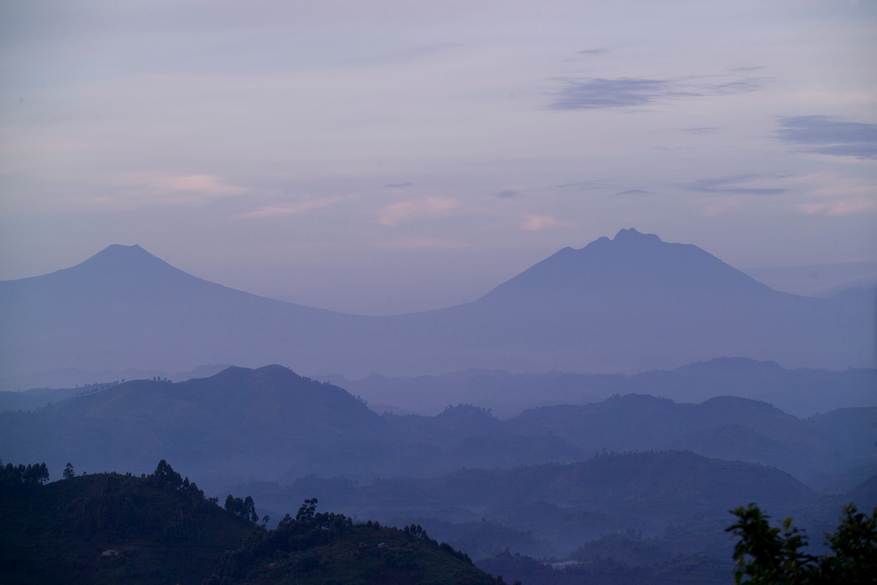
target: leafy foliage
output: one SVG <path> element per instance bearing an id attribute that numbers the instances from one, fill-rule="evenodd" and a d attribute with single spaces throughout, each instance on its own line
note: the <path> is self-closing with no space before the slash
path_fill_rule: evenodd
<path id="1" fill-rule="evenodd" d="M 780 584 L 793 585 L 826 584 L 844 584 L 853 585 L 877 582 L 877 509 L 869 516 L 860 512 L 851 504 L 845 507 L 841 522 L 834 534 L 825 534 L 832 554 L 816 557 L 801 551 L 807 544 L 806 535 L 793 526 L 791 518 L 784 519 L 780 527 L 770 525 L 770 518 L 754 504 L 732 510 L 739 520 L 727 529 L 740 538 L 734 549 L 734 558 L 738 567 L 735 573 L 735 582 L 739 585 L 745 583 L 756 585 Z"/>

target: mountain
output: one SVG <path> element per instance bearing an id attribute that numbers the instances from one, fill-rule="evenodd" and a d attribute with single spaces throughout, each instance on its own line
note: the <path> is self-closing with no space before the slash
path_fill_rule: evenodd
<path id="1" fill-rule="evenodd" d="M 435 417 L 380 415 L 339 387 L 305 378 L 277 365 L 252 370 L 233 366 L 212 377 L 176 383 L 154 380 L 131 380 L 29 412 L 0 412 L 0 458 L 7 461 L 40 460 L 56 473 L 68 462 L 89 472 L 117 469 L 138 474 L 149 470 L 157 459 L 170 459 L 187 468 L 206 488 L 219 489 L 248 480 L 294 480 L 310 474 L 369 482 L 374 477 L 436 476 L 464 468 L 505 468 L 550 462 L 569 463 L 590 459 L 595 452 L 665 450 L 688 450 L 711 457 L 777 466 L 803 480 L 841 492 L 860 480 L 877 459 L 877 408 L 846 408 L 803 421 L 763 402 L 731 397 L 716 397 L 699 404 L 683 404 L 646 395 L 630 394 L 587 405 L 561 405 L 531 409 L 504 421 L 482 409 L 465 405 L 448 408 Z"/>
<path id="2" fill-rule="evenodd" d="M 30 412 L 0 412 L 0 458 L 7 460 L 44 460 L 52 470 L 60 470 L 68 462 L 89 472 L 113 469 L 142 473 L 163 457 L 178 462 L 200 478 L 205 487 L 219 488 L 250 478 L 298 477 L 306 474 L 343 475 L 352 478 L 437 474 L 467 466 L 518 465 L 549 460 L 571 461 L 587 457 L 587 453 L 553 437 L 523 437 L 505 434 L 484 437 L 483 417 L 462 408 L 431 420 L 391 420 L 377 414 L 341 388 L 302 377 L 283 367 L 274 365 L 253 370 L 233 367 L 211 377 L 176 383 L 151 380 L 131 380 Z"/>
<path id="3" fill-rule="evenodd" d="M 716 358 L 707 362 L 697 362 L 671 370 L 653 370 L 629 376 L 618 374 L 577 374 L 558 372 L 513 374 L 499 370 L 476 369 L 433 376 L 415 376 L 392 378 L 374 374 L 359 380 L 348 380 L 342 376 L 319 377 L 342 387 L 368 401 L 375 411 L 431 415 L 439 413 L 449 404 L 469 404 L 488 409 L 501 418 L 511 418 L 530 408 L 563 404 L 583 404 L 604 400 L 616 394 L 647 394 L 669 398 L 677 402 L 700 402 L 716 396 L 735 396 L 769 402 L 786 412 L 799 417 L 807 417 L 844 407 L 877 406 L 877 368 L 860 368 L 837 371 L 809 368 L 787 369 L 774 362 L 762 362 L 745 358 Z"/>
<path id="4" fill-rule="evenodd" d="M 112 246 L 79 265 L 44 276 L 0 283 L 0 371 L 6 377 L 66 368 L 94 371 L 128 369 L 182 371 L 207 363 L 262 364 L 268 362 L 283 363 L 299 371 L 332 372 L 358 377 L 377 371 L 389 376 L 435 373 L 474 368 L 496 368 L 510 371 L 627 372 L 677 367 L 690 362 L 729 355 L 777 361 L 787 367 L 844 368 L 875 365 L 874 298 L 865 293 L 821 300 L 775 292 L 695 246 L 669 243 L 631 229 L 619 232 L 612 240 L 603 237 L 581 249 L 565 248 L 472 303 L 439 310 L 386 317 L 362 317 L 275 301 L 220 286 L 181 272 L 136 246 Z"/>
<path id="5" fill-rule="evenodd" d="M 673 547 L 680 553 L 716 552 L 718 558 L 730 558 L 730 548 L 723 528 L 730 523 L 729 509 L 755 501 L 781 515 L 797 514 L 825 498 L 789 475 L 770 467 L 735 461 L 723 461 L 683 452 L 664 451 L 607 455 L 569 464 L 552 463 L 503 469 L 464 469 L 440 477 L 379 479 L 358 487 L 349 487 L 343 495 L 327 481 L 322 487 L 311 479 L 307 488 L 320 499 L 328 491 L 334 508 L 353 516 L 374 518 L 392 525 L 422 524 L 433 535 L 467 551 L 476 559 L 495 554 L 510 546 L 522 554 L 565 555 L 582 544 L 605 534 L 632 529 L 648 537 L 667 537 L 669 528 L 677 530 Z M 244 485 L 235 489 L 250 493 L 269 510 L 286 508 L 300 496 L 301 486 Z M 836 516 L 841 507 L 832 499 L 832 514 Z"/>

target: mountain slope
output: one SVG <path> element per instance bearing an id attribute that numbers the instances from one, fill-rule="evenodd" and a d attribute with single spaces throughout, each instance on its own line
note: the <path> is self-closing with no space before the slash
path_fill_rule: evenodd
<path id="1" fill-rule="evenodd" d="M 262 364 L 268 362 L 282 363 L 301 371 L 365 375 L 375 370 L 388 375 L 433 373 L 471 368 L 499 368 L 511 371 L 629 372 L 671 367 L 724 355 L 776 360 L 787 366 L 842 368 L 874 364 L 874 303 L 865 294 L 835 299 L 811 299 L 773 291 L 694 246 L 664 243 L 656 236 L 625 229 L 612 240 L 602 238 L 580 250 L 564 249 L 474 302 L 441 310 L 387 317 L 360 317 L 270 300 L 210 283 L 183 273 L 137 247 L 112 246 L 76 267 L 43 276 L 0 283 L 0 369 L 6 376 L 63 368 L 91 370 L 138 368 L 181 371 L 206 363 Z"/>
<path id="2" fill-rule="evenodd" d="M 62 468 L 66 461 L 73 461 L 78 468 L 94 471 L 113 469 L 140 472 L 162 458 L 175 460 L 208 483 L 229 475 L 234 477 L 272 474 L 301 465 L 312 471 L 329 470 L 345 461 L 349 474 L 356 474 L 357 458 L 345 454 L 369 449 L 371 444 L 385 435 L 382 419 L 342 389 L 303 378 L 281 366 L 269 366 L 254 370 L 230 368 L 210 378 L 191 380 L 176 384 L 154 381 L 131 381 L 94 394 L 79 397 L 29 413 L 0 413 L 0 443 L 4 460 L 45 460 L 53 470 Z"/>
<path id="3" fill-rule="evenodd" d="M 464 468 L 508 468 L 528 464 L 581 461 L 600 451 L 686 449 L 708 456 L 774 465 L 807 481 L 817 477 L 821 483 L 877 461 L 877 408 L 847 408 L 802 421 L 763 402 L 731 397 L 716 397 L 699 404 L 680 404 L 646 395 L 629 394 L 593 404 L 540 407 L 503 421 L 482 409 L 464 405 L 450 408 L 435 417 L 379 415 L 341 388 L 301 377 L 281 366 L 268 366 L 254 370 L 232 367 L 212 377 L 178 382 L 133 380 L 30 412 L 0 412 L 0 459 L 45 461 L 55 473 L 68 462 L 88 472 L 116 469 L 138 473 L 148 470 L 161 457 L 179 462 L 208 487 L 220 487 L 250 479 L 296 478 L 308 474 L 366 480 L 376 477 L 433 476 Z"/>

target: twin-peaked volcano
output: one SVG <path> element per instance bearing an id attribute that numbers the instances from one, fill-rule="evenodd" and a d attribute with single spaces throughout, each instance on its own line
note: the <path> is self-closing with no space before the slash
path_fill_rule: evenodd
<path id="1" fill-rule="evenodd" d="M 581 249 L 565 248 L 494 289 L 484 298 L 492 300 L 530 297 L 537 301 L 542 297 L 597 294 L 606 292 L 631 296 L 660 294 L 682 296 L 747 296 L 779 294 L 694 245 L 665 243 L 657 235 L 640 233 L 633 229 L 623 229 L 611 240 L 603 236 Z"/>
<path id="2" fill-rule="evenodd" d="M 202 280 L 176 269 L 137 246 L 111 246 L 78 266 L 43 276 L 0 283 L 0 376 L 71 367 L 87 370 L 138 368 L 181 370 L 205 363 L 234 363 L 253 367 L 275 361 L 305 372 L 336 372 L 357 377 L 374 371 L 389 375 L 433 373 L 477 367 L 498 368 L 514 371 L 626 372 L 671 367 L 724 355 L 776 360 L 787 367 L 814 366 L 840 369 L 874 364 L 874 299 L 864 294 L 817 300 L 774 291 L 695 246 L 662 242 L 656 235 L 622 229 L 612 240 L 603 237 L 578 250 L 566 247 L 472 303 L 434 311 L 387 317 L 354 316 L 267 299 Z"/>

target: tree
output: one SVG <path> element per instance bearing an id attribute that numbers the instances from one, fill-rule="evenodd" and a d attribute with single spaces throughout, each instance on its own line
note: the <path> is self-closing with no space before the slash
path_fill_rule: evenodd
<path id="1" fill-rule="evenodd" d="M 310 499 L 305 499 L 297 514 L 295 519 L 299 521 L 306 521 L 314 518 L 316 507 L 318 503 L 318 498 L 312 498 Z"/>
<path id="2" fill-rule="evenodd" d="M 71 463 L 69 462 L 68 462 L 62 474 L 64 479 L 70 479 L 74 477 L 76 475 L 73 467 Z"/>
<path id="3" fill-rule="evenodd" d="M 859 513 L 854 505 L 850 504 L 844 510 L 842 521 L 835 534 L 826 534 L 829 546 L 834 554 L 824 558 L 820 565 L 821 572 L 828 581 L 853 585 L 877 582 L 877 509 L 869 516 L 863 513 Z"/>
<path id="4" fill-rule="evenodd" d="M 258 521 L 258 515 L 255 509 L 254 501 L 252 497 L 247 495 L 245 499 L 236 498 L 229 494 L 226 499 L 225 504 L 225 509 L 230 512 L 236 515 L 244 518 L 255 523 Z"/>
<path id="5" fill-rule="evenodd" d="M 0 463 L 0 486 L 14 489 L 23 486 L 30 487 L 43 485 L 49 480 L 49 473 L 45 463 L 28 465 L 20 464 L 15 467 L 12 463 L 8 463 L 4 468 Z"/>
<path id="6" fill-rule="evenodd" d="M 735 573 L 735 584 L 750 583 L 754 585 L 860 584 L 877 582 L 877 509 L 869 516 L 857 512 L 856 507 L 851 504 L 845 507 L 841 522 L 835 534 L 824 534 L 833 554 L 815 557 L 802 552 L 807 543 L 806 535 L 793 526 L 791 518 L 784 519 L 781 527 L 770 527 L 770 517 L 762 512 L 754 503 L 731 511 L 738 517 L 738 521 L 726 530 L 741 538 L 732 553 L 738 567 Z"/>
<path id="7" fill-rule="evenodd" d="M 182 476 L 177 472 L 163 459 L 158 464 L 156 470 L 146 478 L 149 480 L 149 485 L 163 489 L 178 490 L 182 488 L 183 482 Z"/>

